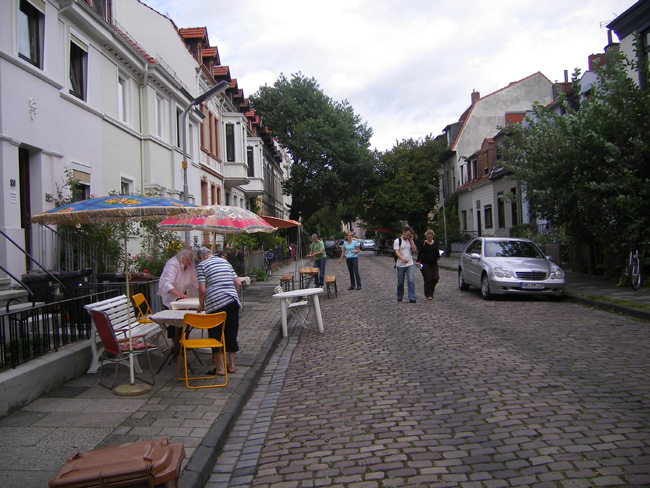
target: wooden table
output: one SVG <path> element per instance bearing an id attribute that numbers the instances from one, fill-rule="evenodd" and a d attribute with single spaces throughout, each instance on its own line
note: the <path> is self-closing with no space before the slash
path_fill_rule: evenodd
<path id="1" fill-rule="evenodd" d="M 287 313 L 289 304 L 293 298 L 307 296 L 313 296 L 314 309 L 318 326 L 320 333 L 324 333 L 324 329 L 323 324 L 318 294 L 323 292 L 322 288 L 317 287 L 307 289 L 295 290 L 274 294 L 273 297 L 281 300 L 282 326 L 283 337 L 287 337 L 288 335 Z"/>
<path id="2" fill-rule="evenodd" d="M 311 276 L 315 279 L 319 273 L 319 269 L 314 267 L 304 267 L 306 268 L 301 268 L 299 269 L 300 281 L 300 288 L 303 289 L 305 283 L 305 279 Z"/>

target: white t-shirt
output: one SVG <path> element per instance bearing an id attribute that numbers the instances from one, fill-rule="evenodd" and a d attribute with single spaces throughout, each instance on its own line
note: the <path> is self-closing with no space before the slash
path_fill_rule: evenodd
<path id="1" fill-rule="evenodd" d="M 398 267 L 407 267 L 413 265 L 411 242 L 402 238 L 400 247 L 400 238 L 396 238 L 394 242 L 393 250 L 399 250 L 400 255 L 409 261 L 405 264 L 402 260 L 398 258 L 396 263 Z"/>

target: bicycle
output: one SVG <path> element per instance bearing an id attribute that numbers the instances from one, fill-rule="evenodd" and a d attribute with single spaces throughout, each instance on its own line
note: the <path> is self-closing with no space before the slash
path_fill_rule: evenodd
<path id="1" fill-rule="evenodd" d="M 263 254 L 264 256 L 263 269 L 267 276 L 271 276 L 272 272 L 272 265 L 274 258 L 274 252 L 270 251 L 271 252 L 264 252 Z"/>
<path id="2" fill-rule="evenodd" d="M 619 282 L 617 286 L 626 286 L 629 284 L 634 290 L 638 290 L 642 283 L 639 254 L 638 250 L 631 250 L 627 262 L 623 268 Z"/>

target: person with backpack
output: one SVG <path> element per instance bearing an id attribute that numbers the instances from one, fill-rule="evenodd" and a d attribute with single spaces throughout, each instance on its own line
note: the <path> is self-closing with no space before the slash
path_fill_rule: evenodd
<path id="1" fill-rule="evenodd" d="M 415 245 L 412 228 L 406 226 L 403 231 L 402 236 L 396 239 L 393 246 L 396 261 L 397 277 L 397 301 L 402 302 L 404 295 L 404 281 L 406 277 L 409 303 L 416 303 L 414 276 L 414 265 L 413 256 L 417 251 L 417 246 Z"/>

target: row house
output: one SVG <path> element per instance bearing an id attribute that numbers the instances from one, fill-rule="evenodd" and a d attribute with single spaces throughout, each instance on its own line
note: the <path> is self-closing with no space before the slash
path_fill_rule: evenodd
<path id="1" fill-rule="evenodd" d="M 620 41 L 620 50 L 631 60 L 644 61 L 650 65 L 650 3 L 646 0 L 640 0 L 620 15 L 607 26 L 609 30 L 609 44 L 612 44 L 611 39 L 611 32 L 614 31 L 617 35 Z M 650 80 L 647 79 L 647 73 L 635 71 L 627 73 L 640 87 L 646 90 L 650 89 Z M 638 46 L 634 43 L 639 42 Z"/>
<path id="2" fill-rule="evenodd" d="M 250 108 L 235 80 L 229 80 L 225 92 L 213 96 L 196 108 L 191 103 L 221 80 L 219 50 L 209 45 L 206 29 L 178 29 L 172 21 L 138 0 L 8 0 L 0 3 L 0 178 L 1 192 L 0 231 L 50 269 L 53 262 L 42 235 L 42 227 L 29 224 L 29 217 L 56 206 L 57 198 L 72 189 L 76 199 L 112 193 L 156 193 L 201 204 L 227 204 L 250 208 L 254 199 L 263 200 L 265 167 L 267 161 L 282 178 L 278 151 L 258 115 L 247 117 Z M 5 238 L 0 238 L 0 264 L 15 277 L 31 270 L 33 264 Z M 288 214 L 288 203 L 280 192 L 274 194 L 273 216 L 284 217 Z M 187 163 L 187 191 L 184 195 L 184 159 Z M 183 111 L 188 119 L 183 130 Z M 74 180 L 74 188 L 66 188 Z"/>
<path id="3" fill-rule="evenodd" d="M 542 74 L 538 72 L 481 98 L 479 91 L 471 94 L 471 105 L 461 116 L 458 122 L 449 125 L 443 130 L 449 144 L 441 172 L 441 198 L 447 198 L 454 193 L 458 193 L 458 207 L 461 231 L 470 235 L 498 235 L 505 232 L 505 228 L 529 221 L 527 209 L 516 183 L 504 181 L 503 176 L 494 172 L 497 153 L 494 137 L 502 126 L 522 120 L 525 113 L 535 102 L 546 104 L 553 100 L 553 83 Z"/>

